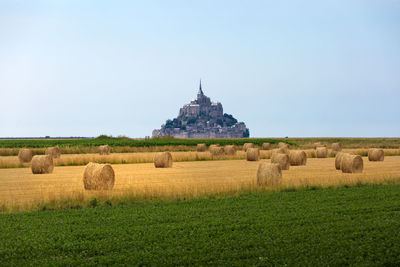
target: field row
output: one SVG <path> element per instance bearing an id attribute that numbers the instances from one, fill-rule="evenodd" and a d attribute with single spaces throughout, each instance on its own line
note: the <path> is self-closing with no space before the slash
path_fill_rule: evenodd
<path id="1" fill-rule="evenodd" d="M 0 140 L 0 148 L 19 148 L 23 147 L 34 148 L 42 148 L 55 146 L 64 147 L 73 147 L 77 146 L 86 147 L 96 147 L 102 145 L 108 145 L 112 147 L 142 147 L 165 146 L 190 146 L 194 147 L 199 143 L 203 143 L 207 145 L 215 144 L 224 145 L 234 145 L 243 146 L 243 144 L 250 142 L 260 146 L 266 142 L 273 144 L 276 144 L 280 142 L 286 142 L 295 145 L 295 143 L 287 140 L 282 140 L 266 138 L 249 138 L 227 139 L 182 139 L 166 138 L 144 139 L 143 140 L 123 138 L 96 138 L 92 139 L 38 139 L 25 140 L 25 139 Z"/>
<path id="2" fill-rule="evenodd" d="M 313 148 L 315 142 L 322 142 L 330 147 L 332 143 L 340 142 L 344 148 L 370 148 L 374 147 L 379 148 L 400 148 L 400 138 L 283 138 L 251 138 L 229 139 L 176 139 L 168 138 L 140 140 L 121 138 L 96 138 L 94 139 L 65 139 L 15 140 L 0 140 L 0 156 L 6 156 L 17 155 L 19 148 L 25 147 L 34 149 L 36 154 L 44 154 L 45 147 L 59 146 L 62 154 L 94 153 L 98 153 L 98 146 L 103 145 L 108 145 L 112 147 L 112 152 L 117 153 L 142 152 L 169 151 L 195 151 L 197 144 L 202 143 L 209 145 L 213 144 L 226 145 L 235 145 L 239 149 L 246 143 L 253 143 L 259 146 L 266 142 L 276 145 L 280 142 L 285 142 L 303 149 Z"/>
<path id="3" fill-rule="evenodd" d="M 146 164 L 135 164 L 113 165 L 115 173 L 115 186 L 113 190 L 96 192 L 84 190 L 82 178 L 85 166 L 56 167 L 52 174 L 33 175 L 29 168 L 0 169 L 0 202 L 6 207 L 20 206 L 21 209 L 28 209 L 33 205 L 51 201 L 55 202 L 65 199 L 73 199 L 82 201 L 95 197 L 101 198 L 120 197 L 128 194 L 142 199 L 161 198 L 174 199 L 198 197 L 204 195 L 225 192 L 231 193 L 243 190 L 258 190 L 256 183 L 256 173 L 260 162 L 270 162 L 265 159 L 258 162 L 252 162 L 241 160 L 209 161 L 197 162 L 174 162 L 172 168 L 156 169 L 152 163 Z M 371 182 L 375 183 L 390 182 L 400 182 L 400 156 L 386 157 L 384 162 L 371 162 L 364 158 L 364 169 L 362 173 L 356 174 L 345 174 L 335 169 L 335 158 L 309 158 L 306 166 L 291 166 L 289 170 L 283 172 L 281 188 L 309 186 L 330 186 Z"/>
<path id="4" fill-rule="evenodd" d="M 142 152 L 140 153 L 113 153 L 109 155 L 89 154 L 62 154 L 60 158 L 55 158 L 54 161 L 55 166 L 70 166 L 85 165 L 90 162 L 117 164 L 146 163 L 153 162 L 154 156 L 157 152 Z M 192 151 L 180 152 L 171 152 L 174 162 L 191 161 L 225 160 L 233 160 L 235 159 L 239 160 L 246 159 L 246 153 L 240 150 L 235 153 L 235 155 L 213 155 L 209 152 L 196 152 Z M 0 156 L 0 168 L 12 168 L 29 167 L 31 164 L 21 163 L 16 156 Z M 344 149 L 343 152 L 350 152 L 362 156 L 368 156 L 368 149 Z M 400 156 L 400 149 L 384 149 L 385 156 Z M 270 150 L 260 150 L 260 159 L 270 159 L 272 151 Z M 314 149 L 305 150 L 308 158 L 316 158 L 316 153 Z M 333 157 L 336 155 L 331 151 L 328 156 Z"/>

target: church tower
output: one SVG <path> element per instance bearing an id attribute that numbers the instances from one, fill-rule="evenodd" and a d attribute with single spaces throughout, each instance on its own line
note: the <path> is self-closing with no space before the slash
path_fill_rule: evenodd
<path id="1" fill-rule="evenodd" d="M 204 96 L 204 94 L 202 90 L 201 80 L 200 78 L 199 92 L 198 90 L 197 99 L 203 98 L 201 97 Z"/>
<path id="2" fill-rule="evenodd" d="M 199 90 L 197 96 L 197 98 L 196 103 L 200 105 L 201 105 L 201 111 L 203 111 L 203 108 L 211 105 L 211 101 L 209 97 L 205 96 L 203 91 L 202 88 L 201 80 L 200 79 Z"/>

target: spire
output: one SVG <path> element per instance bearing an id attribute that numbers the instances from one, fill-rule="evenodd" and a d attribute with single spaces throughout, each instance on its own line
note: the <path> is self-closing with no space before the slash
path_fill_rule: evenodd
<path id="1" fill-rule="evenodd" d="M 200 82 L 198 95 L 204 95 L 203 91 L 202 90 L 201 80 L 200 78 Z"/>

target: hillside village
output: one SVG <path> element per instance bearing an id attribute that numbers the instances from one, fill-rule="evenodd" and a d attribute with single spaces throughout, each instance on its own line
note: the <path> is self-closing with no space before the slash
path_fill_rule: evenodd
<path id="1" fill-rule="evenodd" d="M 223 112 L 223 108 L 221 102 L 211 102 L 210 98 L 203 93 L 202 87 L 200 82 L 199 90 L 196 99 L 185 105 L 180 109 L 178 117 L 171 120 L 167 120 L 165 124 L 162 125 L 160 129 L 153 130 L 152 137 L 171 136 L 178 138 L 238 138 L 249 137 L 249 131 L 244 122 L 239 122 L 231 115 Z"/>

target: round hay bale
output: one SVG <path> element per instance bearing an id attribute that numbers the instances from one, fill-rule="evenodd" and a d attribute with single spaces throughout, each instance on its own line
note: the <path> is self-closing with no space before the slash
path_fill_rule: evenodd
<path id="1" fill-rule="evenodd" d="M 341 152 L 340 152 L 336 154 L 335 161 L 335 166 L 336 170 L 340 170 L 341 166 L 341 163 L 343 155 L 347 153 Z"/>
<path id="2" fill-rule="evenodd" d="M 326 145 L 321 142 L 318 142 L 314 143 L 314 149 L 317 149 L 319 147 L 326 147 Z"/>
<path id="3" fill-rule="evenodd" d="M 289 158 L 290 165 L 297 166 L 302 165 L 306 165 L 307 160 L 307 156 L 305 152 L 301 150 L 292 150 L 294 151 L 290 151 Z"/>
<path id="4" fill-rule="evenodd" d="M 247 152 L 247 149 L 250 148 L 254 148 L 254 144 L 252 143 L 245 143 L 243 146 L 243 151 Z"/>
<path id="5" fill-rule="evenodd" d="M 170 152 L 160 152 L 156 154 L 154 158 L 154 164 L 156 168 L 168 168 L 172 167 L 172 156 Z"/>
<path id="6" fill-rule="evenodd" d="M 224 146 L 224 153 L 227 155 L 235 155 L 236 153 L 236 149 L 234 145 L 228 145 Z"/>
<path id="7" fill-rule="evenodd" d="M 49 155 L 53 157 L 54 158 L 60 158 L 60 149 L 57 147 L 48 147 L 47 149 L 46 147 L 45 154 L 48 155 Z"/>
<path id="8" fill-rule="evenodd" d="M 283 142 L 279 142 L 278 144 L 278 148 L 285 148 L 285 146 L 288 150 L 289 148 L 289 144 Z"/>
<path id="9" fill-rule="evenodd" d="M 99 146 L 99 154 L 102 155 L 108 155 L 110 154 L 110 150 L 111 150 L 109 146 L 107 145 L 102 145 L 104 146 Z"/>
<path id="10" fill-rule="evenodd" d="M 258 161 L 259 159 L 259 154 L 260 156 L 259 149 L 260 148 L 248 148 L 246 153 L 246 157 L 247 161 Z"/>
<path id="11" fill-rule="evenodd" d="M 289 170 L 290 165 L 289 156 L 287 154 L 277 153 L 273 153 L 271 159 L 271 163 L 276 163 L 280 165 L 282 171 L 283 170 Z"/>
<path id="12" fill-rule="evenodd" d="M 274 155 L 275 154 L 285 154 L 287 153 L 282 153 L 282 150 L 278 148 L 274 149 L 272 149 L 271 152 L 270 157 L 271 159 Z"/>
<path id="13" fill-rule="evenodd" d="M 37 155 L 32 158 L 31 169 L 33 174 L 41 174 L 52 173 L 54 168 L 53 159 L 54 158 L 50 155 Z"/>
<path id="14" fill-rule="evenodd" d="M 209 146 L 209 150 L 211 150 L 211 149 L 216 147 L 220 147 L 220 145 L 218 144 L 213 144 Z"/>
<path id="15" fill-rule="evenodd" d="M 328 149 L 325 147 L 324 147 L 320 146 L 322 147 L 317 147 L 316 150 L 316 154 L 317 158 L 327 158 L 328 156 Z"/>
<path id="16" fill-rule="evenodd" d="M 224 153 L 224 148 L 218 145 L 211 145 L 209 149 L 210 153 L 214 156 L 216 156 L 223 155 Z"/>
<path id="17" fill-rule="evenodd" d="M 342 144 L 340 143 L 332 143 L 332 151 L 334 152 L 338 152 L 342 150 Z"/>
<path id="18" fill-rule="evenodd" d="M 260 163 L 257 173 L 257 183 L 258 185 L 267 186 L 272 186 L 280 184 L 282 179 L 282 174 L 280 165 L 276 163 Z"/>
<path id="19" fill-rule="evenodd" d="M 289 154 L 289 148 L 287 146 L 283 146 L 279 148 L 276 150 L 280 153 L 287 154 Z"/>
<path id="20" fill-rule="evenodd" d="M 100 164 L 91 162 L 86 165 L 83 176 L 83 182 L 85 190 L 109 190 L 113 189 L 115 181 L 115 174 L 113 168 L 108 164 Z"/>
<path id="21" fill-rule="evenodd" d="M 18 154 L 18 158 L 21 163 L 27 163 L 31 162 L 33 155 L 33 151 L 30 149 L 29 149 L 24 148 L 20 149 Z"/>
<path id="22" fill-rule="evenodd" d="M 196 147 L 197 151 L 198 152 L 204 152 L 208 149 L 207 148 L 206 144 L 197 144 L 197 149 Z"/>
<path id="23" fill-rule="evenodd" d="M 270 150 L 271 148 L 271 144 L 269 143 L 263 143 L 262 146 L 262 150 Z"/>
<path id="24" fill-rule="evenodd" d="M 368 157 L 369 161 L 384 161 L 384 153 L 383 149 L 370 149 L 368 152 Z"/>
<path id="25" fill-rule="evenodd" d="M 354 155 L 346 153 L 342 156 L 341 165 L 341 167 L 340 167 L 343 173 L 361 173 L 363 170 L 363 162 L 362 157 L 358 155 Z"/>

